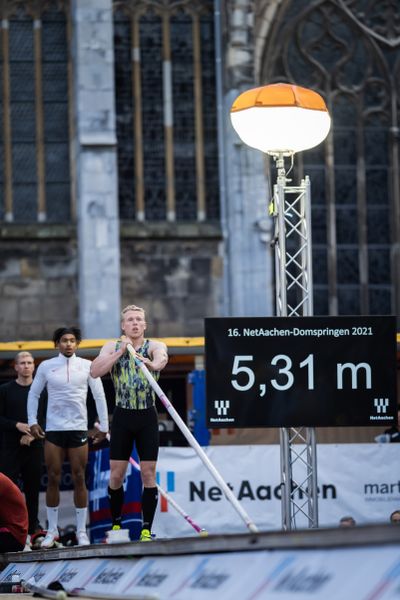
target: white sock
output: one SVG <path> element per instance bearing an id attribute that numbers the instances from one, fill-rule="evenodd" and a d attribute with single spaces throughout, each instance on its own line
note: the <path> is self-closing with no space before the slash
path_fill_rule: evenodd
<path id="1" fill-rule="evenodd" d="M 58 531 L 58 513 L 59 507 L 52 507 L 46 506 L 46 510 L 48 523 L 48 531 Z"/>
<path id="2" fill-rule="evenodd" d="M 77 531 L 86 531 L 87 513 L 87 507 L 83 507 L 85 508 L 76 508 Z"/>

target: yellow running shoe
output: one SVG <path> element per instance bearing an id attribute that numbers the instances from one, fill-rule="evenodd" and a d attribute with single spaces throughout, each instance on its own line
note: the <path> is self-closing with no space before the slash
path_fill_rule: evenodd
<path id="1" fill-rule="evenodd" d="M 142 529 L 139 541 L 142 542 L 151 542 L 152 540 L 151 532 L 147 529 Z"/>

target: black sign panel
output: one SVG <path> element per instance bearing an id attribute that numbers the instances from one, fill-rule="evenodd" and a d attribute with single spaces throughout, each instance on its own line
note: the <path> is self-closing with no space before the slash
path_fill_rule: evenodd
<path id="1" fill-rule="evenodd" d="M 396 372 L 396 318 L 390 316 L 358 317 L 287 317 L 265 318 L 209 318 L 205 320 L 207 426 L 211 428 L 237 427 L 358 426 L 391 426 L 397 421 Z"/>

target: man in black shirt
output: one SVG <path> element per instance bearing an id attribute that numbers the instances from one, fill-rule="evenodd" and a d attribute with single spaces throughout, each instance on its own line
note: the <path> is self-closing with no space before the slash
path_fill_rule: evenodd
<path id="1" fill-rule="evenodd" d="M 43 457 L 43 441 L 34 439 L 30 432 L 30 428 L 27 421 L 27 402 L 28 394 L 33 378 L 33 374 L 35 366 L 33 356 L 28 352 L 21 352 L 16 355 L 14 366 L 17 373 L 17 379 L 0 386 L 0 423 L 1 439 L 0 470 L 16 484 L 22 482 L 28 511 L 29 521 L 28 535 L 31 535 L 42 529 L 38 519 L 38 512 L 39 496 Z M 45 411 L 45 398 L 41 398 L 40 412 L 43 418 Z"/>

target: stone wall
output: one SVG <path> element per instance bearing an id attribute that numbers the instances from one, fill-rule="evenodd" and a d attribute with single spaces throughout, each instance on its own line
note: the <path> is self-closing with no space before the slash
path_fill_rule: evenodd
<path id="1" fill-rule="evenodd" d="M 204 316 L 217 316 L 222 266 L 219 254 L 220 235 L 218 226 L 206 225 L 183 225 L 173 230 L 174 225 L 162 224 L 158 226 L 132 225 L 122 227 L 121 250 L 121 284 L 122 306 L 133 303 L 143 306 L 148 312 L 149 336 L 203 336 Z M 1 227 L 0 258 L 0 342 L 20 340 L 49 340 L 55 328 L 64 325 L 82 325 L 79 321 L 78 260 L 76 233 L 74 226 L 22 226 L 10 225 Z M 96 337 L 101 338 L 106 335 L 100 326 Z"/>
<path id="2" fill-rule="evenodd" d="M 115 105 L 112 0 L 71 0 L 72 38 L 71 43 L 73 85 L 75 91 L 73 108 L 74 118 L 74 132 L 71 140 L 74 156 L 75 190 L 76 194 L 79 273 L 79 316 L 84 336 L 95 338 L 99 328 L 105 337 L 113 337 L 119 333 L 118 311 L 120 304 L 119 284 L 120 278 L 117 163 L 117 142 L 115 128 Z"/>
<path id="3" fill-rule="evenodd" d="M 270 200 L 270 186 L 268 181 L 264 155 L 244 144 L 234 130 L 230 121 L 230 112 L 233 102 L 240 93 L 257 85 L 254 57 L 255 14 L 256 0 L 231 0 L 222 3 L 221 43 L 216 45 L 217 52 L 221 52 L 223 69 L 221 73 L 222 84 L 220 109 L 221 137 L 221 148 L 224 170 L 220 192 L 222 221 L 224 236 L 224 301 L 222 311 L 224 315 L 253 317 L 273 315 L 274 310 L 274 267 L 273 252 L 270 245 L 273 234 L 273 221 L 268 215 L 268 204 Z"/>
<path id="4" fill-rule="evenodd" d="M 16 226 L 1 227 L 0 256 L 0 341 L 29 340 L 49 339 L 55 328 L 65 324 L 71 325 L 78 323 L 77 256 L 77 244 L 72 227 L 40 226 L 40 236 L 38 226 Z"/>
<path id="5" fill-rule="evenodd" d="M 133 303 L 147 309 L 148 335 L 161 337 L 188 336 L 202 336 L 204 332 L 204 316 L 218 316 L 218 308 L 222 274 L 222 262 L 219 249 L 221 237 L 219 227 L 205 224 L 174 224 L 160 223 L 152 226 L 134 225 L 124 227 L 121 239 L 121 260 L 122 306 Z"/>

